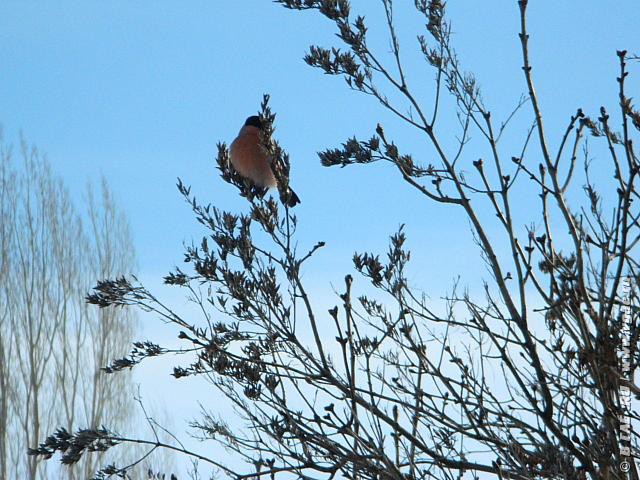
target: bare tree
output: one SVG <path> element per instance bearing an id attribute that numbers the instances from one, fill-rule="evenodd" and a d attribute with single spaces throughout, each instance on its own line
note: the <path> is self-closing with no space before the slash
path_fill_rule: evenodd
<path id="1" fill-rule="evenodd" d="M 6 305 L 11 323 L 9 330 L 13 346 L 15 391 L 13 411 L 17 424 L 13 433 L 21 432 L 22 442 L 27 444 L 54 425 L 53 411 L 46 405 L 51 402 L 50 391 L 51 370 L 47 368 L 54 352 L 55 338 L 63 322 L 57 303 L 60 287 L 55 280 L 56 270 L 51 261 L 55 237 L 50 233 L 55 221 L 72 221 L 67 215 L 68 199 L 58 183 L 51 175 L 47 165 L 43 163 L 37 150 L 29 147 L 24 141 L 21 146 L 21 152 L 24 163 L 24 175 L 17 177 L 14 220 L 10 225 L 13 249 L 9 250 L 9 258 L 15 261 L 11 274 L 11 282 L 7 282 L 9 301 Z M 19 442 L 15 442 L 14 465 L 18 466 L 14 475 L 32 479 L 37 478 L 38 462 L 31 458 L 26 463 L 19 454 Z"/>
<path id="2" fill-rule="evenodd" d="M 0 218 L 3 220 L 0 225 L 0 305 L 8 305 L 9 299 L 7 285 L 10 277 L 9 270 L 10 233 L 9 228 L 13 221 L 14 206 L 10 200 L 14 198 L 13 189 L 15 178 L 8 165 L 10 156 L 3 144 L 0 153 Z M 0 343 L 0 438 L 7 439 L 10 426 L 10 420 L 13 389 L 13 383 L 11 379 L 11 370 L 13 365 L 12 356 L 12 344 L 8 339 L 7 333 L 10 329 L 9 322 L 9 313 L 7 308 L 0 308 L 0 335 L 2 339 Z M 10 460 L 8 442 L 3 441 L 0 447 L 0 477 L 8 479 L 9 464 Z M 3 134 L 0 130 L 0 140 Z"/>
<path id="3" fill-rule="evenodd" d="M 134 334 L 135 320 L 134 312 L 128 309 L 103 309 L 98 311 L 91 308 L 88 312 L 89 342 L 88 349 L 92 375 L 86 378 L 87 383 L 81 396 L 85 404 L 84 408 L 86 424 L 94 428 L 104 424 L 115 424 L 126 426 L 134 418 L 130 374 L 121 378 L 106 375 L 100 369 L 106 365 L 115 352 L 126 350 Z M 101 187 L 101 199 L 97 202 L 91 190 L 88 191 L 88 215 L 91 225 L 91 242 L 89 270 L 87 278 L 102 278 L 123 275 L 136 263 L 128 223 L 123 211 L 118 209 L 103 177 Z M 78 478 L 86 478 L 96 469 L 95 458 L 93 463 L 87 461 L 83 474 Z"/>
<path id="4" fill-rule="evenodd" d="M 593 118 L 578 108 L 561 133 L 548 133 L 535 89 L 526 18 L 527 0 L 518 1 L 522 65 L 527 96 L 502 123 L 496 123 L 473 75 L 464 71 L 454 49 L 443 1 L 415 0 L 415 9 L 427 25 L 417 44 L 434 73 L 434 91 L 429 101 L 419 101 L 401 53 L 392 0 L 382 0 L 392 55 L 376 52 L 369 46 L 369 27 L 362 16 L 352 15 L 347 0 L 277 0 L 291 10 L 316 10 L 334 23 L 345 50 L 312 46 L 305 61 L 331 75 L 343 76 L 351 88 L 370 96 L 429 141 L 429 151 L 407 154 L 378 125 L 369 140 L 353 139 L 319 154 L 323 166 L 388 163 L 410 189 L 468 219 L 475 242 L 490 272 L 479 297 L 456 288 L 440 302 L 433 301 L 407 281 L 410 257 L 403 228 L 392 236 L 386 257 L 370 253 L 355 253 L 354 268 L 376 288 L 376 295 L 358 295 L 353 277 L 347 274 L 338 304 L 327 312 L 315 309 L 300 272 L 324 244 L 300 248 L 295 238 L 299 218 L 272 198 L 265 198 L 229 168 L 227 145 L 219 144 L 218 162 L 224 180 L 236 186 L 249 203 L 249 213 L 237 214 L 201 205 L 182 182 L 178 186 L 207 232 L 201 243 L 187 248 L 185 258 L 193 270 L 174 270 L 164 281 L 181 289 L 202 309 L 201 321 L 182 318 L 144 287 L 124 277 L 100 281 L 88 301 L 103 308 L 134 304 L 175 325 L 186 348 L 178 352 L 149 342 L 138 342 L 129 356 L 113 362 L 106 371 L 125 370 L 151 356 L 192 352 L 193 361 L 174 368 L 174 377 L 206 376 L 234 407 L 245 428 L 209 411 L 193 426 L 203 439 L 217 441 L 234 454 L 234 462 L 185 450 L 180 445 L 120 434 L 105 428 L 54 434 L 30 453 L 48 458 L 58 451 L 66 463 L 92 450 L 106 450 L 118 444 L 137 444 L 183 452 L 235 479 L 263 477 L 413 479 L 638 479 L 635 465 L 637 434 L 631 428 L 639 413 L 629 400 L 640 393 L 632 378 L 638 362 L 637 247 L 640 237 L 637 183 L 640 166 L 632 139 L 640 128 L 640 117 L 625 89 L 630 55 L 620 50 L 617 83 L 619 102 L 611 113 L 603 107 Z M 264 100 L 261 117 L 266 126 L 263 142 L 270 155 L 281 190 L 287 186 L 289 158 L 272 138 L 275 117 Z M 523 131 L 513 132 L 507 126 L 514 115 L 526 115 L 525 108 L 532 112 Z M 459 132 L 440 127 L 443 114 L 459 119 Z M 522 142 L 515 153 L 500 142 L 507 133 Z M 98 474 L 127 476 L 126 468 L 108 466 Z M 518 209 L 517 197 L 539 208 Z M 482 139 L 469 149 L 471 133 Z M 456 135 L 457 145 L 450 150 L 450 135 Z M 597 169 L 590 160 L 594 155 L 600 157 Z"/>
<path id="5" fill-rule="evenodd" d="M 126 219 L 116 206 L 104 180 L 102 186 L 102 198 L 97 202 L 89 190 L 87 215 L 92 227 L 88 231 L 62 183 L 52 172 L 44 156 L 23 141 L 20 148 L 21 164 L 13 162 L 11 146 L 1 142 L 0 226 L 0 327 L 0 414 L 0 473 L 3 478 L 50 478 L 58 475 L 36 458 L 25 456 L 25 448 L 59 423 L 70 426 L 80 421 L 96 427 L 105 422 L 122 425 L 132 421 L 134 392 L 128 375 L 117 378 L 101 374 L 100 367 L 110 357 L 125 354 L 134 332 L 135 319 L 131 311 L 107 309 L 100 312 L 87 307 L 84 297 L 95 276 L 116 275 L 131 271 L 135 266 L 131 237 Z M 82 466 L 63 471 L 70 478 L 86 478 L 95 468 L 95 459 L 87 459 Z"/>

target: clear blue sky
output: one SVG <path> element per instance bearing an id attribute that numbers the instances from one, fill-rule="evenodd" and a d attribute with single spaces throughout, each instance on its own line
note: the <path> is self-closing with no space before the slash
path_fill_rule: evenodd
<path id="1" fill-rule="evenodd" d="M 263 93 L 271 93 L 273 109 L 278 113 L 277 137 L 292 157 L 292 183 L 304 202 L 298 208 L 301 242 L 327 241 L 327 248 L 306 273 L 325 299 L 331 294 L 328 282 L 340 283 L 354 249 L 384 250 L 388 236 L 401 223 L 407 223 L 411 249 L 415 251 L 414 281 L 436 297 L 444 293 L 456 274 L 484 273 L 462 216 L 454 210 L 428 203 L 403 185 L 397 173 L 385 164 L 331 170 L 320 166 L 315 152 L 333 146 L 355 134 L 366 139 L 380 120 L 394 137 L 420 158 L 424 143 L 384 112 L 372 99 L 348 90 L 343 81 L 307 67 L 301 59 L 310 43 L 330 46 L 337 43 L 331 24 L 316 13 L 288 11 L 266 0 L 164 1 L 58 1 L 3 0 L 0 4 L 0 119 L 8 139 L 16 140 L 20 131 L 47 154 L 53 166 L 79 200 L 86 182 L 104 174 L 129 217 L 135 237 L 141 278 L 156 278 L 181 261 L 182 243 L 202 234 L 173 185 L 179 175 L 203 201 L 241 209 L 236 191 L 220 180 L 214 165 L 217 141 L 231 141 L 247 115 L 256 113 Z M 530 3 L 530 20 L 532 58 L 539 94 L 554 146 L 567 119 L 579 106 L 596 118 L 599 105 L 616 105 L 616 48 L 639 52 L 637 27 L 640 23 L 640 7 L 636 1 L 598 2 L 545 0 Z M 525 88 L 520 67 L 516 1 L 450 1 L 447 8 L 454 27 L 455 43 L 464 67 L 476 73 L 494 118 L 505 118 Z M 434 76 L 427 66 L 416 64 L 414 39 L 421 22 L 409 9 L 403 14 L 404 1 L 397 1 L 398 20 L 415 83 L 426 89 Z M 371 20 L 370 31 L 384 51 L 388 44 L 378 38 L 381 5 L 373 0 L 353 1 L 355 12 L 362 6 Z M 502 147 L 519 153 L 522 131 Z M 440 129 L 453 143 L 456 126 L 443 124 Z M 468 162 L 485 154 L 469 152 Z"/>
<path id="2" fill-rule="evenodd" d="M 369 98 L 349 91 L 341 80 L 307 67 L 301 59 L 309 43 L 331 45 L 334 41 L 332 25 L 317 14 L 290 12 L 266 0 L 169 2 L 85 1 L 36 2 L 4 0 L 0 5 L 0 119 L 10 140 L 20 131 L 49 155 L 50 161 L 74 192 L 81 192 L 86 181 L 104 173 L 130 217 L 137 244 L 141 274 L 158 275 L 180 259 L 181 242 L 200 233 L 173 186 L 178 175 L 204 200 L 223 205 L 238 205 L 235 192 L 218 178 L 214 163 L 216 141 L 231 141 L 245 117 L 257 110 L 262 93 L 269 92 L 278 118 L 278 138 L 293 158 L 292 181 L 304 201 L 298 211 L 303 223 L 302 238 L 312 242 L 320 238 L 330 243 L 324 263 L 337 273 L 356 245 L 380 248 L 401 221 L 409 224 L 408 234 L 416 243 L 435 242 L 452 228 L 449 245 L 457 249 L 457 235 L 465 233 L 467 224 L 440 220 L 457 216 L 452 211 L 420 201 L 417 194 L 401 187 L 399 176 L 387 165 L 342 169 L 320 167 L 316 152 L 357 134 L 364 138 L 372 132 L 378 119 L 402 142 L 405 132 Z M 596 112 L 601 102 L 615 102 L 616 48 L 636 49 L 640 9 L 635 2 L 543 2 L 531 4 L 532 53 L 538 88 L 549 126 L 562 125 L 578 106 Z M 487 103 L 497 118 L 506 114 L 524 90 L 517 41 L 517 2 L 495 2 L 448 2 L 458 50 L 465 67 L 477 73 Z M 433 75 L 426 67 L 419 66 L 413 84 L 429 84 Z M 381 13 L 378 1 L 354 2 L 365 7 L 373 22 Z M 399 21 L 412 29 L 421 25 L 397 7 Z M 419 157 L 421 144 L 408 144 Z M 412 42 L 415 29 L 404 36 Z M 412 45 L 403 45 L 408 56 Z M 378 30 L 371 24 L 373 38 Z"/>

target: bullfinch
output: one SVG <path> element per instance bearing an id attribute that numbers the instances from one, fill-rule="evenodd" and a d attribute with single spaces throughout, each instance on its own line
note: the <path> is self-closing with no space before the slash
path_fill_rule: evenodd
<path id="1" fill-rule="evenodd" d="M 249 180 L 258 187 L 265 189 L 273 188 L 278 186 L 277 180 L 273 172 L 270 160 L 264 147 L 261 142 L 260 133 L 263 127 L 259 116 L 250 116 L 246 120 L 238 135 L 233 141 L 230 146 L 230 158 L 233 168 L 243 177 Z M 301 201 L 296 194 L 290 187 L 285 195 L 280 195 L 284 202 L 291 208 Z"/>

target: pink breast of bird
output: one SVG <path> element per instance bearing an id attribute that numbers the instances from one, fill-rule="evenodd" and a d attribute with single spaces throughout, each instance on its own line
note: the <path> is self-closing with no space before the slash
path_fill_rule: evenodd
<path id="1" fill-rule="evenodd" d="M 260 130 L 252 126 L 244 126 L 237 137 L 232 143 L 230 147 L 230 157 L 233 168 L 242 176 L 249 179 L 255 184 L 260 187 L 269 188 L 276 186 L 276 180 L 271 169 L 267 156 L 260 142 L 259 134 Z"/>

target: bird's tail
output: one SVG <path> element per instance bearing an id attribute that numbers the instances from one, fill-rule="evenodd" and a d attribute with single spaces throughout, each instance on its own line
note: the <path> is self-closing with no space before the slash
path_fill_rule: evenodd
<path id="1" fill-rule="evenodd" d="M 289 188 L 286 197 L 283 201 L 289 208 L 291 208 L 300 203 L 301 203 L 300 199 L 297 194 L 292 190 L 294 189 Z"/>

